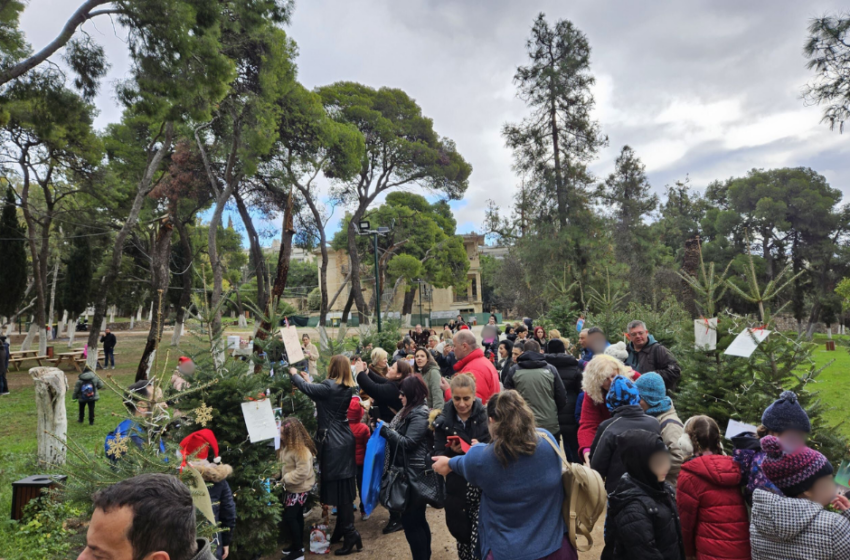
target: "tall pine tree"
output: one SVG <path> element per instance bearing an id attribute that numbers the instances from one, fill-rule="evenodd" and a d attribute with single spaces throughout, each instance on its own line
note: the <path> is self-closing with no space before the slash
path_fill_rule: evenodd
<path id="1" fill-rule="evenodd" d="M 0 218 L 0 273 L 0 316 L 10 317 L 15 314 L 23 300 L 27 283 L 26 231 L 18 219 L 13 188 L 9 186 L 6 193 L 5 201 Z"/>
<path id="2" fill-rule="evenodd" d="M 645 303 L 652 300 L 654 264 L 653 251 L 657 245 L 650 234 L 650 226 L 644 221 L 658 206 L 658 197 L 651 192 L 651 187 L 645 172 L 645 167 L 632 148 L 626 145 L 622 149 L 615 163 L 615 169 L 599 188 L 599 194 L 614 220 L 612 231 L 616 261 L 627 265 L 632 298 Z"/>

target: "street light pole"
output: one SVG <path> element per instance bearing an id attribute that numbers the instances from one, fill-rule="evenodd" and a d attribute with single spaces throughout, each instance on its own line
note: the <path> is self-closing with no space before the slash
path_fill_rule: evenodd
<path id="1" fill-rule="evenodd" d="M 390 227 L 380 227 L 375 230 L 372 230 L 369 222 L 365 220 L 361 220 L 358 224 L 358 233 L 361 235 L 369 235 L 373 236 L 375 279 L 375 295 L 377 319 L 377 327 L 379 334 L 382 328 L 380 307 L 381 293 L 379 282 L 379 267 L 378 244 L 378 235 L 385 235 L 390 232 Z"/>
<path id="2" fill-rule="evenodd" d="M 372 233 L 374 248 L 375 288 L 376 302 L 377 324 L 378 333 L 381 333 L 381 309 L 380 304 L 382 296 L 379 283 L 379 276 L 378 239 L 378 232 Z"/>

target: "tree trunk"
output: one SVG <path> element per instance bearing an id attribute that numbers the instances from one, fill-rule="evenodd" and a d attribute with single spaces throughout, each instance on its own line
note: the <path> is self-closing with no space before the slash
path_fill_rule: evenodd
<path id="1" fill-rule="evenodd" d="M 161 221 L 151 253 L 151 268 L 152 278 L 151 285 L 152 291 L 156 296 L 157 309 L 152 318 L 146 344 L 138 366 L 135 380 L 140 381 L 148 378 L 154 357 L 154 353 L 158 346 L 162 335 L 164 323 L 163 318 L 163 309 L 169 286 L 170 274 L 170 268 L 173 228 L 171 218 L 169 217 Z"/>
<path id="2" fill-rule="evenodd" d="M 54 367 L 35 367 L 28 370 L 35 383 L 35 389 L 37 420 L 38 462 L 40 468 L 49 468 L 64 465 L 66 460 L 67 419 L 65 401 L 65 396 L 67 389 L 67 381 L 63 371 Z"/>
<path id="3" fill-rule="evenodd" d="M 360 257 L 357 248 L 356 240 L 358 234 L 355 227 L 362 217 L 365 209 L 361 210 L 358 206 L 348 225 L 348 249 L 351 266 L 351 291 L 350 295 L 354 297 L 354 302 L 357 307 L 361 325 L 365 322 L 369 309 L 362 292 L 360 273 Z"/>
<path id="4" fill-rule="evenodd" d="M 559 134 L 557 122 L 557 114 L 554 96 L 551 102 L 550 115 L 550 123 L 553 148 L 555 179 L 558 217 L 561 230 L 566 229 L 568 212 L 567 205 L 567 195 L 564 182 L 560 158 Z"/>
<path id="5" fill-rule="evenodd" d="M 260 244 L 259 237 L 248 210 L 243 199 L 238 191 L 234 191 L 234 197 L 238 211 L 245 227 L 249 242 L 250 253 L 254 268 L 253 273 L 257 280 L 257 299 L 256 304 L 258 309 L 266 309 L 267 301 L 266 286 L 268 286 L 268 273 L 262 248 Z"/>
<path id="6" fill-rule="evenodd" d="M 136 321 L 140 321 L 142 320 L 143 304 L 140 304 L 137 311 L 136 316 Z"/>
<path id="7" fill-rule="evenodd" d="M 109 321 L 110 323 L 114 323 L 114 319 L 116 310 L 116 306 L 113 304 L 109 309 L 109 316 L 110 314 Z"/>
<path id="8" fill-rule="evenodd" d="M 326 326 L 327 316 L 329 309 L 329 297 L 327 285 L 328 256 L 326 235 L 321 214 L 313 199 L 308 187 L 304 187 L 297 183 L 296 186 L 302 194 L 313 216 L 317 231 L 319 232 L 321 257 L 320 272 L 319 278 L 321 299 L 320 304 L 320 314 L 318 326 Z"/>
<path id="9" fill-rule="evenodd" d="M 154 311 L 155 301 L 152 300 L 151 303 L 149 311 L 148 321 L 151 322 L 153 321 L 153 317 Z"/>
<path id="10" fill-rule="evenodd" d="M 115 239 L 110 260 L 107 266 L 106 272 L 103 276 L 95 300 L 95 313 L 87 343 L 89 350 L 87 363 L 93 370 L 97 367 L 97 347 L 100 334 L 98 326 L 105 313 L 109 289 L 116 280 L 119 274 L 121 260 L 124 250 L 124 244 L 129 233 L 136 225 L 143 203 L 153 186 L 153 177 L 158 170 L 163 159 L 171 147 L 173 136 L 173 122 L 168 122 L 163 125 L 164 136 L 160 147 L 154 152 L 149 152 L 149 162 L 142 177 L 139 182 L 133 204 L 125 222 Z"/>
<path id="11" fill-rule="evenodd" d="M 69 321 L 69 327 L 68 334 L 69 338 L 68 347 L 72 348 L 74 344 L 78 319 L 77 317 L 76 317 Z"/>
<path id="12" fill-rule="evenodd" d="M 270 299 L 270 307 L 276 311 L 279 305 L 279 300 L 286 287 L 292 250 L 292 241 L 295 233 L 294 224 L 292 198 L 292 193 L 290 192 L 282 230 L 281 246 L 279 252 L 275 280 Z M 255 334 L 254 353 L 260 353 L 262 350 L 256 340 L 266 340 L 272 331 L 272 326 L 268 320 L 271 314 L 267 308 L 266 316 Z M 255 374 L 261 370 L 261 365 L 259 362 L 255 367 Z"/>
<path id="13" fill-rule="evenodd" d="M 194 265 L 192 260 L 181 273 L 182 289 L 177 308 L 175 326 L 171 344 L 173 346 L 179 346 L 179 342 L 184 329 L 185 315 L 187 310 L 191 304 L 191 300 L 193 284 L 193 273 Z M 175 225 L 179 235 L 183 253 L 186 258 L 192 259 L 193 252 L 190 237 L 186 225 L 179 219 L 175 219 Z"/>
<path id="14" fill-rule="evenodd" d="M 57 257 L 55 260 L 53 272 L 53 281 L 51 289 L 50 303 L 48 317 L 48 325 L 49 325 L 51 334 L 56 334 L 57 337 L 59 333 L 53 333 L 54 316 L 56 295 L 57 280 L 58 276 L 60 259 Z M 62 229 L 60 226 L 60 236 L 62 233 Z"/>
<path id="15" fill-rule="evenodd" d="M 342 312 L 341 321 L 341 325 L 347 325 L 348 320 L 351 308 L 354 301 L 354 295 L 353 290 L 350 290 L 348 295 L 347 300 Z"/>
<path id="16" fill-rule="evenodd" d="M 130 323 L 129 330 L 131 331 L 134 329 L 135 325 L 135 315 L 131 314 L 130 317 Z"/>
<path id="17" fill-rule="evenodd" d="M 33 321 L 30 325 L 28 332 L 21 346 L 20 351 L 26 351 L 30 350 L 33 341 L 38 331 L 38 325 Z"/>
<path id="18" fill-rule="evenodd" d="M 415 298 L 417 292 L 417 288 L 409 285 L 409 290 L 405 292 L 403 303 L 402 311 L 402 315 L 409 315 L 412 313 L 412 309 Z"/>
<path id="19" fill-rule="evenodd" d="M 692 277 L 697 277 L 700 259 L 700 237 L 697 235 L 686 240 L 684 244 L 684 250 L 682 262 L 682 272 L 686 273 Z M 681 284 L 680 298 L 686 311 L 694 318 L 698 316 L 698 310 L 696 306 L 693 290 L 683 278 Z M 710 314 L 710 310 L 705 312 Z"/>
<path id="20" fill-rule="evenodd" d="M 61 337 L 66 336 L 67 332 L 68 314 L 67 310 L 63 310 L 63 315 L 58 327 L 57 337 Z"/>

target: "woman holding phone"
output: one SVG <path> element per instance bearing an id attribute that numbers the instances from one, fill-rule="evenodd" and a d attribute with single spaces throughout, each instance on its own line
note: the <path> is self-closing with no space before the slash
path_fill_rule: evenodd
<path id="1" fill-rule="evenodd" d="M 475 377 L 467 372 L 454 376 L 451 382 L 451 400 L 447 401 L 441 413 L 433 422 L 435 441 L 435 456 L 454 457 L 464 455 L 473 444 L 490 442 L 486 407 L 475 396 Z M 452 472 L 446 478 L 446 498 L 445 507 L 447 528 L 457 541 L 458 556 L 460 560 L 472 560 L 478 557 L 478 515 L 481 492 L 480 488 L 472 486 L 459 474 Z"/>

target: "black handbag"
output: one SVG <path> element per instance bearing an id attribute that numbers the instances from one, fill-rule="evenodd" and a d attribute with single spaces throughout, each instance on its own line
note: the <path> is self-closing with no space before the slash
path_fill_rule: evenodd
<path id="1" fill-rule="evenodd" d="M 399 513 L 403 513 L 406 509 L 410 496 L 410 483 L 407 476 L 406 469 L 406 454 L 404 454 L 404 466 L 401 467 L 394 465 L 395 453 L 389 467 L 382 477 L 379 498 L 381 505 L 391 512 Z M 396 445 L 395 454 L 398 450 L 398 445 Z"/>
<path id="2" fill-rule="evenodd" d="M 446 497 L 445 481 L 444 477 L 435 472 L 430 466 L 426 466 L 424 470 L 419 472 L 410 480 L 410 484 L 414 493 L 423 501 L 432 507 L 439 509 L 444 508 Z"/>

